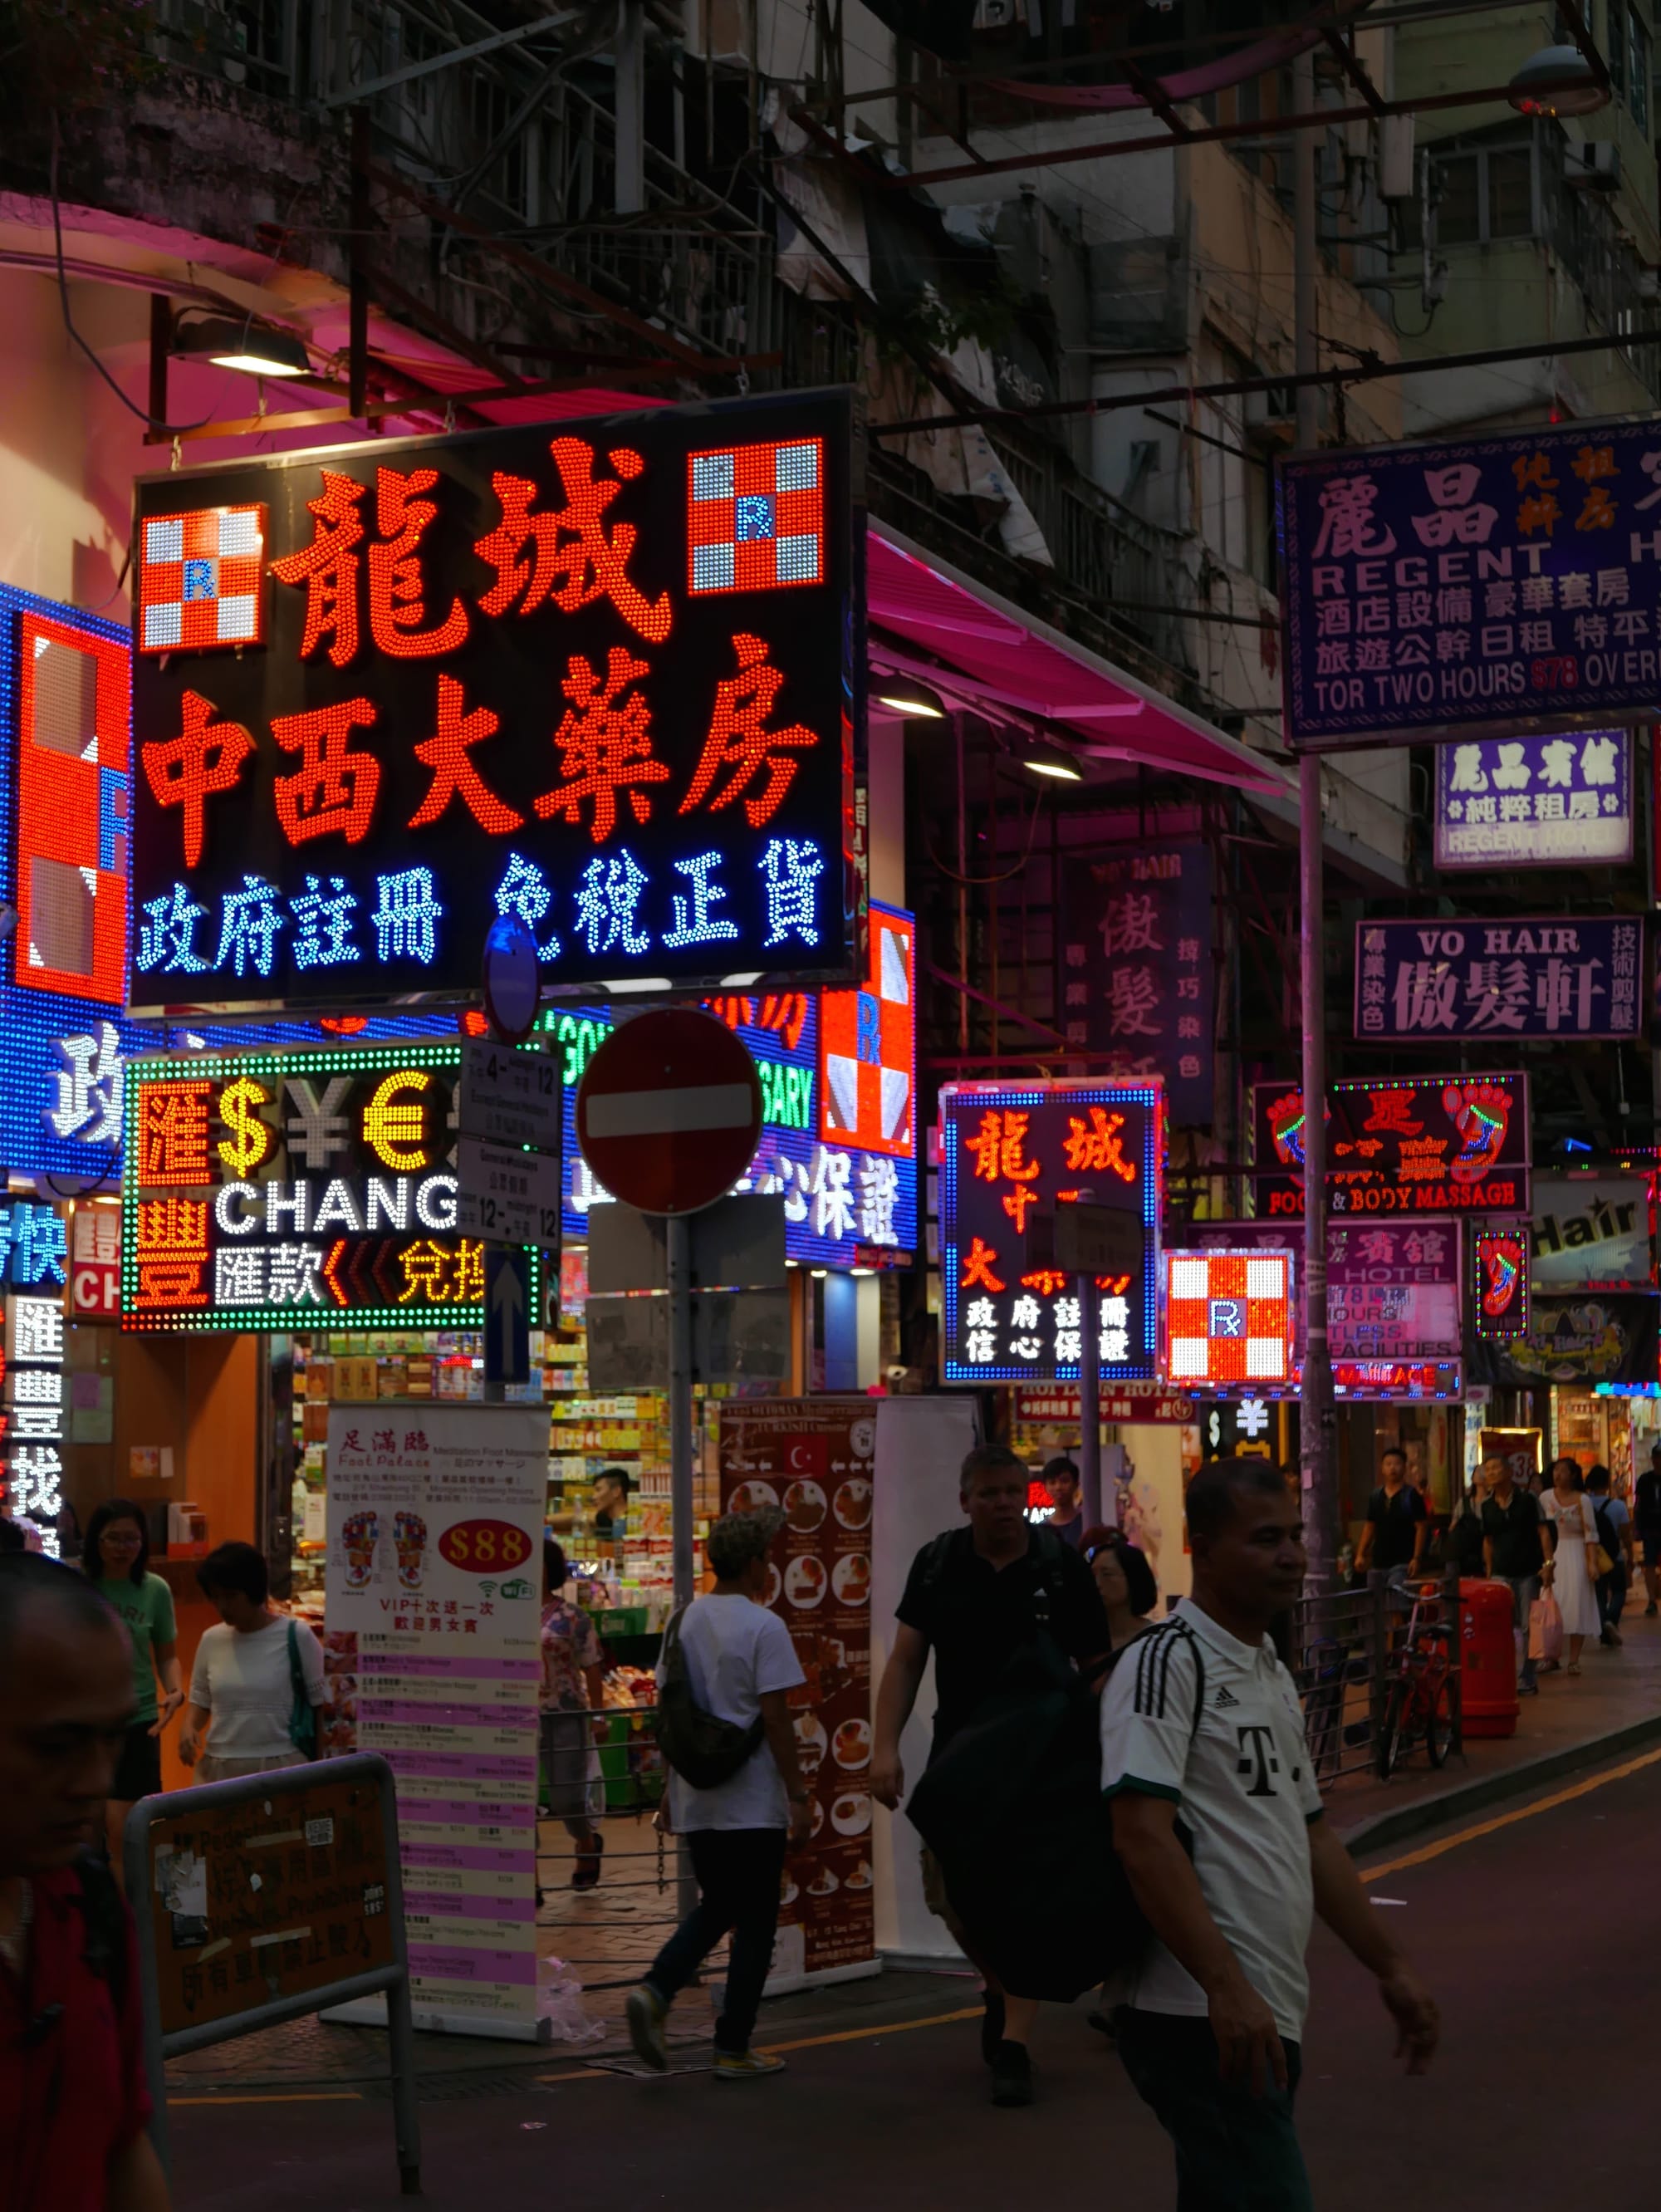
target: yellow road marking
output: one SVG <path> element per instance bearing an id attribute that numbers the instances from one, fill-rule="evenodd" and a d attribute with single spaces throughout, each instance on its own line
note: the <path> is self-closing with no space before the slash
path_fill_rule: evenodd
<path id="1" fill-rule="evenodd" d="M 281 2104 L 323 2101 L 361 2101 L 363 2093 L 344 2090 L 330 2092 L 284 2093 L 268 2094 L 248 2094 L 169 2095 L 166 2101 L 169 2108 L 259 2104 Z"/>
<path id="2" fill-rule="evenodd" d="M 921 2019 L 858 2028 L 756 2047 L 763 2055 L 774 2056 L 807 2049 L 872 2039 L 982 2017 L 983 2007 L 978 2006 Z"/>
<path id="3" fill-rule="evenodd" d="M 1581 1798 L 1612 1783 L 1620 1781 L 1661 1762 L 1661 1750 L 1649 1752 L 1522 1808 L 1471 1826 L 1412 1852 L 1361 1871 L 1361 1881 L 1370 1883 L 1392 1874 L 1427 1863 L 1466 1844 L 1498 1832 Z"/>

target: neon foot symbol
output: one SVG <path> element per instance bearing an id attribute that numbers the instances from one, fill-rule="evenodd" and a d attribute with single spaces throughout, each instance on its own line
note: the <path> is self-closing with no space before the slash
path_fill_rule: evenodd
<path id="1" fill-rule="evenodd" d="M 1519 1261 L 1504 1244 L 1495 1244 L 1484 1252 L 1483 1261 L 1487 1279 L 1482 1301 L 1483 1313 L 1490 1317 L 1501 1317 L 1509 1311 L 1519 1272 Z"/>
<path id="2" fill-rule="evenodd" d="M 1282 1164 L 1301 1170 L 1305 1164 L 1305 1116 L 1301 1094 L 1294 1092 L 1273 1103 L 1270 1109 L 1270 1126 L 1274 1146 Z"/>
<path id="3" fill-rule="evenodd" d="M 1512 1103 L 1512 1094 L 1498 1084 L 1477 1082 L 1466 1086 L 1449 1085 L 1443 1092 L 1443 1103 L 1463 1141 L 1463 1150 L 1451 1165 L 1450 1172 L 1455 1182 L 1473 1182 L 1480 1179 L 1492 1167 L 1504 1143 L 1508 1127 Z"/>

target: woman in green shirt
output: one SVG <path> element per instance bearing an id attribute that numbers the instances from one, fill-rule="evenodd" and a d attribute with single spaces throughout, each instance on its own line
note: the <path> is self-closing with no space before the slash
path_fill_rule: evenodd
<path id="1" fill-rule="evenodd" d="M 184 1702 L 173 1603 L 167 1583 L 149 1571 L 149 1541 L 142 1510 L 130 1501 L 115 1498 L 97 1508 L 88 1524 L 82 1557 L 83 1571 L 127 1629 L 132 1649 L 136 1713 L 118 1762 L 106 1812 L 111 1863 L 118 1875 L 122 1865 L 123 1831 L 127 1814 L 136 1799 L 161 1791 L 160 1735 Z"/>

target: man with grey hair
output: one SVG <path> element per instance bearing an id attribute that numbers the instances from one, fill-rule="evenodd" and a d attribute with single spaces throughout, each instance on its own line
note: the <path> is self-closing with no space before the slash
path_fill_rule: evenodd
<path id="1" fill-rule="evenodd" d="M 671 1622 L 658 1671 L 660 1692 L 676 1661 L 684 1667 L 687 1687 L 700 1713 L 753 1734 L 753 1747 L 726 1780 L 700 1788 L 670 1770 L 666 1825 L 688 1840 L 700 1901 L 664 1947 L 626 2008 L 635 2055 L 655 2072 L 668 2068 L 664 2027 L 670 2006 L 723 1936 L 733 1934 L 724 2009 L 715 2026 L 714 2072 L 718 2081 L 743 2080 L 781 2072 L 784 2062 L 751 2051 L 750 2039 L 773 1953 L 787 1843 L 800 1845 L 809 1838 L 809 1795 L 800 1773 L 786 1694 L 805 1680 L 785 1622 L 766 1607 L 769 1553 L 785 1521 L 777 1507 L 749 1514 L 730 1514 L 714 1522 L 705 1546 L 716 1587 Z"/>

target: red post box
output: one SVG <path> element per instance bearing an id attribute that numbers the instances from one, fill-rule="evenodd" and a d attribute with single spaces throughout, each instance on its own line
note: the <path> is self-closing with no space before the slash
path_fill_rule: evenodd
<path id="1" fill-rule="evenodd" d="M 1459 1583 L 1461 1687 L 1463 1731 L 1467 1738 L 1504 1738 L 1514 1735 L 1520 1710 L 1517 1692 L 1518 1662 L 1514 1637 L 1512 1595 L 1509 1583 L 1464 1578 Z"/>

